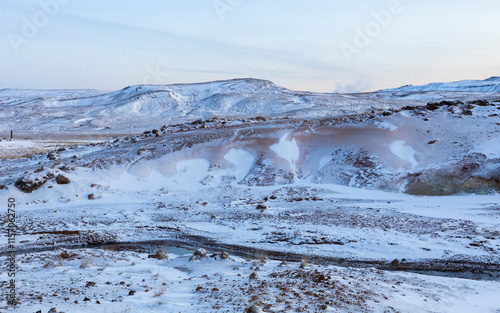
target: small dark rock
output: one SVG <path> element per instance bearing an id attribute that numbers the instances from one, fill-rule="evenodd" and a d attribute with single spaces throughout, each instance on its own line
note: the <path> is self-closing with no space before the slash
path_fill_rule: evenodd
<path id="1" fill-rule="evenodd" d="M 395 268 L 399 267 L 400 263 L 398 259 L 394 259 L 390 264 L 391 267 Z"/>
<path id="2" fill-rule="evenodd" d="M 61 252 L 59 256 L 63 259 L 67 259 L 71 257 L 70 256 L 68 252 L 66 251 L 62 251 L 64 252 Z"/>
<path id="3" fill-rule="evenodd" d="M 194 254 L 190 257 L 189 261 L 198 260 L 202 259 L 207 257 L 207 251 L 205 249 L 201 248 L 199 249 L 193 253 Z"/>
<path id="4" fill-rule="evenodd" d="M 456 106 L 460 104 L 463 104 L 463 102 L 459 101 L 448 101 L 445 100 L 438 103 L 442 106 Z"/>
<path id="5" fill-rule="evenodd" d="M 95 195 L 93 194 L 89 194 L 88 196 L 88 200 L 94 200 L 95 199 Z"/>
<path id="6" fill-rule="evenodd" d="M 94 282 L 88 281 L 86 285 L 87 288 L 94 287 L 96 287 L 96 283 Z"/>
<path id="7" fill-rule="evenodd" d="M 70 170 L 70 168 L 65 165 L 60 167 L 59 166 L 59 170 L 66 172 L 69 172 Z"/>
<path id="8" fill-rule="evenodd" d="M 129 292 L 129 296 L 131 296 L 135 295 L 136 291 L 134 290 L 130 290 Z"/>
<path id="9" fill-rule="evenodd" d="M 56 178 L 56 183 L 59 184 L 68 184 L 70 183 L 70 179 L 62 175 L 58 175 Z"/>
<path id="10" fill-rule="evenodd" d="M 490 105 L 489 101 L 485 100 L 477 100 L 469 102 L 471 104 L 477 105 L 480 106 L 488 106 Z"/>
<path id="11" fill-rule="evenodd" d="M 256 209 L 263 210 L 267 209 L 267 206 L 260 204 L 259 203 L 256 207 Z"/>
<path id="12" fill-rule="evenodd" d="M 89 301 L 91 300 L 87 297 L 85 297 L 83 301 Z"/>
<path id="13" fill-rule="evenodd" d="M 46 181 L 41 181 L 37 180 L 33 181 L 23 177 L 16 181 L 14 186 L 20 190 L 25 193 L 30 193 L 40 188 Z"/>
<path id="14" fill-rule="evenodd" d="M 155 258 L 160 260 L 164 259 L 168 259 L 168 255 L 161 251 L 162 250 L 157 250 L 157 252 L 156 253 L 152 255 L 148 255 L 148 258 Z"/>
<path id="15" fill-rule="evenodd" d="M 430 102 L 426 105 L 426 109 L 429 110 L 433 111 L 438 109 L 441 105 L 438 103 L 433 102 Z"/>
<path id="16" fill-rule="evenodd" d="M 406 106 L 402 108 L 402 110 L 406 110 L 409 111 L 414 110 L 417 108 L 413 106 Z"/>

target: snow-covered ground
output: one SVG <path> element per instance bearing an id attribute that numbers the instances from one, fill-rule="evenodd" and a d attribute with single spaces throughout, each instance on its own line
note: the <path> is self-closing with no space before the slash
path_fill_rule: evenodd
<path id="1" fill-rule="evenodd" d="M 315 94 L 290 91 L 269 82 L 249 79 L 199 84 L 131 87 L 112 93 L 92 91 L 0 91 L 0 115 L 6 132 L 18 117 L 31 133 L 29 140 L 0 141 L 0 202 L 15 197 L 17 205 L 18 291 L 21 312 L 55 309 L 61 312 L 241 312 L 254 304 L 266 312 L 500 312 L 500 304 L 495 296 L 500 288 L 500 101 L 496 92 L 426 90 L 422 92 L 383 91 L 369 94 Z M 202 260 L 188 261 L 197 248 L 206 248 L 210 255 Z M 156 250 L 150 244 L 157 244 L 169 254 L 167 258 L 152 258 Z M 8 245 L 2 241 L 0 257 L 4 263 Z M 228 251 L 231 257 L 221 260 L 221 251 Z M 0 226 L 3 233 L 9 225 L 5 220 Z M 3 300 L 1 310 L 11 311 Z"/>
<path id="2" fill-rule="evenodd" d="M 5 309 L 1 312 L 47 312 L 54 307 L 57 312 L 242 312 L 253 305 L 266 312 L 386 312 L 475 312 L 496 313 L 500 307 L 500 299 L 498 295 L 498 282 L 493 281 L 442 277 L 393 271 L 382 271 L 372 268 L 353 268 L 310 262 L 285 262 L 267 259 L 265 255 L 246 258 L 230 255 L 224 260 L 220 252 L 209 251 L 205 258 L 190 261 L 192 253 L 172 249 L 174 253 L 169 253 L 169 247 L 159 247 L 167 252 L 162 259 L 153 258 L 156 254 L 155 249 L 147 249 L 137 246 L 124 251 L 114 245 L 103 249 L 77 249 L 30 253 L 21 257 L 18 281 L 23 293 L 20 297 L 21 306 L 17 310 Z M 4 272 L 0 278 L 5 281 L 8 276 Z"/>
<path id="3" fill-rule="evenodd" d="M 73 146 L 76 144 L 81 144 L 93 142 L 100 142 L 97 140 L 80 140 L 74 139 L 70 141 L 60 140 L 49 140 L 5 139 L 0 139 L 0 159 L 22 158 L 31 156 L 31 155 L 54 151 L 69 146 Z"/>

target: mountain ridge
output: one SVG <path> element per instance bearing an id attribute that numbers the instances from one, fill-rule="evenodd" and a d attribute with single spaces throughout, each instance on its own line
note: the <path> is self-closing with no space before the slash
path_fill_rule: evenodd
<path id="1" fill-rule="evenodd" d="M 484 80 L 465 80 L 450 82 L 440 82 L 414 86 L 412 85 L 407 85 L 399 87 L 379 90 L 381 92 L 386 92 L 411 91 L 415 92 L 424 91 L 457 91 L 480 92 L 500 92 L 500 76 L 493 76 Z"/>

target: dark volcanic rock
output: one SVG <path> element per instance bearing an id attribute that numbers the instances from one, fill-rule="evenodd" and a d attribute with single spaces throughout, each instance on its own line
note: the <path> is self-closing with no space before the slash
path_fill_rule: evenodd
<path id="1" fill-rule="evenodd" d="M 56 183 L 59 184 L 68 184 L 70 183 L 70 179 L 62 175 L 58 175 L 56 178 Z"/>
<path id="2" fill-rule="evenodd" d="M 490 105 L 489 101 L 485 100 L 477 100 L 469 102 L 471 104 L 481 106 L 488 106 Z"/>
<path id="3" fill-rule="evenodd" d="M 500 192 L 500 177 L 492 177 L 488 178 L 477 176 L 470 176 L 462 185 L 466 191 L 476 193 L 489 193 L 494 189 Z"/>
<path id="4" fill-rule="evenodd" d="M 45 179 L 41 179 L 31 180 L 27 178 L 23 177 L 16 181 L 14 186 L 20 190 L 25 193 L 32 193 L 33 191 L 38 189 L 43 186 L 47 180 Z"/>

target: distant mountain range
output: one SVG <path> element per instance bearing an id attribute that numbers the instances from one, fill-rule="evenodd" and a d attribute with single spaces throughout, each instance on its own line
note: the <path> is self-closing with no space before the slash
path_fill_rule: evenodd
<path id="1" fill-rule="evenodd" d="M 434 91 L 453 91 L 476 92 L 500 92 L 500 76 L 494 76 L 484 80 L 466 80 L 454 82 L 440 83 L 432 83 L 425 85 L 416 86 L 408 85 L 397 88 L 379 90 L 382 91 L 387 91 L 396 92 L 400 91 L 405 92 L 411 92 Z"/>

